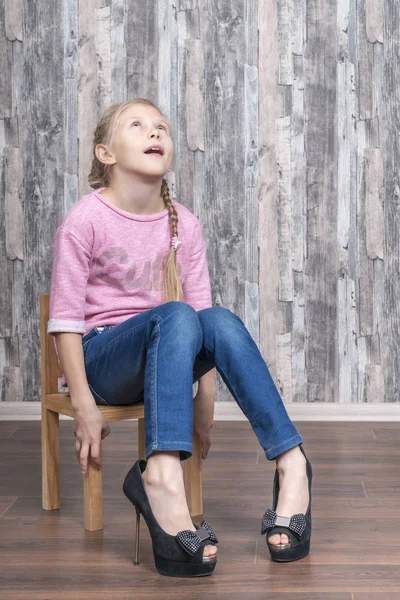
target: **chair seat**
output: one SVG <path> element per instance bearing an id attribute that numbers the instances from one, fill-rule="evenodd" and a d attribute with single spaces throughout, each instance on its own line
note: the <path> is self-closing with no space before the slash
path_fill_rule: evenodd
<path id="1" fill-rule="evenodd" d="M 144 402 L 139 402 L 132 405 L 125 405 L 107 406 L 97 405 L 107 421 L 113 421 L 144 418 Z M 47 409 L 62 414 L 73 417 L 74 413 L 69 392 L 62 392 L 58 393 L 45 395 L 45 403 Z"/>

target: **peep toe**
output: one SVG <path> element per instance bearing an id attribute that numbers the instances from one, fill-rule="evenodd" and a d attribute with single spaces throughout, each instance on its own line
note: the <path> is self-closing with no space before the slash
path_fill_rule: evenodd
<path id="1" fill-rule="evenodd" d="M 135 566 L 139 566 L 139 541 L 140 515 L 142 514 L 148 527 L 151 536 L 155 567 L 160 574 L 175 577 L 195 577 L 211 575 L 215 568 L 217 560 L 216 556 L 203 556 L 205 546 L 209 544 L 217 545 L 218 541 L 217 536 L 207 521 L 203 520 L 200 527 L 194 523 L 196 531 L 186 530 L 179 531 L 174 537 L 161 528 L 152 511 L 146 491 L 143 483 L 142 474 L 145 470 L 148 461 L 139 458 L 126 475 L 123 485 L 123 492 L 135 507 L 136 513 Z"/>
<path id="2" fill-rule="evenodd" d="M 307 457 L 301 444 L 300 449 L 306 459 L 306 466 L 309 494 L 309 502 L 306 514 L 300 513 L 296 514 L 291 517 L 286 517 L 278 516 L 275 511 L 278 503 L 279 489 L 279 473 L 276 469 L 273 485 L 273 509 L 268 508 L 263 515 L 261 522 L 261 536 L 267 532 L 266 541 L 272 560 L 279 562 L 285 562 L 294 561 L 306 557 L 309 553 L 310 549 L 312 525 L 311 518 L 311 497 L 312 469 L 311 464 Z M 267 539 L 278 533 L 285 533 L 289 538 L 289 543 L 285 544 L 270 544 Z"/>

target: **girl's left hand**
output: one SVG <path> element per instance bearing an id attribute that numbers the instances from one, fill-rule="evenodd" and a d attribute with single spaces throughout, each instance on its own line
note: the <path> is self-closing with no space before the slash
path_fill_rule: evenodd
<path id="1" fill-rule="evenodd" d="M 201 444 L 201 450 L 203 461 L 207 457 L 211 443 L 211 438 L 210 431 L 214 423 L 213 417 L 214 407 L 214 397 L 212 396 L 203 394 L 200 389 L 194 398 L 193 405 L 194 413 L 194 417 L 193 421 L 195 430 L 199 436 Z"/>

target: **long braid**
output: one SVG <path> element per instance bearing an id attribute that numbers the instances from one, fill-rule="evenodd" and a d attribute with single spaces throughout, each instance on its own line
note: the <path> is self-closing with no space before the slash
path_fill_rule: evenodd
<path id="1" fill-rule="evenodd" d="M 163 281 L 164 303 L 173 300 L 183 301 L 184 297 L 181 282 L 179 277 L 180 273 L 179 265 L 177 261 L 175 248 L 172 245 L 166 258 L 163 274 Z M 178 237 L 178 216 L 176 210 L 171 201 L 169 189 L 166 179 L 162 179 L 161 194 L 165 205 L 168 209 L 172 232 L 172 237 Z"/>

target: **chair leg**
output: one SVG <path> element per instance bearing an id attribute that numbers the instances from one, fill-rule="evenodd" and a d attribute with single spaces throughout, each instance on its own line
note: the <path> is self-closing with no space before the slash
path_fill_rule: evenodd
<path id="1" fill-rule="evenodd" d="M 59 433 L 59 414 L 46 408 L 45 404 L 42 403 L 41 438 L 42 466 L 42 508 L 46 510 L 51 510 L 60 509 L 60 456 Z"/>
<path id="2" fill-rule="evenodd" d="M 88 467 L 85 475 L 84 476 L 84 525 L 86 530 L 90 531 L 94 531 L 103 529 L 103 498 L 102 475 L 102 469 L 97 467 L 92 461 L 90 455 L 88 458 Z M 100 459 L 101 457 L 101 446 L 100 448 Z"/>
<path id="3" fill-rule="evenodd" d="M 192 517 L 203 515 L 202 475 L 201 443 L 198 434 L 193 430 L 193 454 L 191 458 L 186 460 L 182 463 L 184 475 L 184 481 L 187 501 L 189 510 Z"/>
<path id="4" fill-rule="evenodd" d="M 144 418 L 139 418 L 138 421 L 138 458 L 141 459 L 146 459 L 145 440 L 145 422 Z"/>

